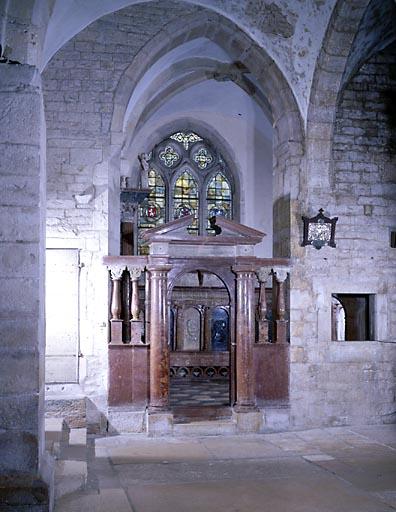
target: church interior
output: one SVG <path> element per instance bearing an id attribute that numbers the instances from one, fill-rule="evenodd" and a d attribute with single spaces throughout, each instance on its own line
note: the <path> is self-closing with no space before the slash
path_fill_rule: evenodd
<path id="1" fill-rule="evenodd" d="M 1 307 L 0 378 L 0 511 L 83 511 L 83 501 L 67 502 L 73 492 L 90 490 L 98 510 L 109 510 L 114 492 L 121 511 L 184 510 L 184 492 L 191 510 L 267 510 L 257 505 L 268 482 L 250 488 L 248 501 L 239 503 L 238 479 L 230 495 L 237 505 L 222 501 L 227 491 L 211 490 L 212 503 L 194 488 L 180 490 L 184 470 L 168 482 L 159 469 L 162 463 L 198 460 L 217 465 L 225 452 L 250 461 L 246 466 L 226 466 L 231 475 L 261 471 L 251 457 L 283 457 L 288 453 L 348 481 L 345 466 L 334 465 L 351 449 L 383 447 L 384 487 L 360 502 L 318 506 L 311 497 L 304 511 L 388 511 L 396 509 L 396 488 L 392 482 L 396 431 L 396 1 L 389 0 L 0 0 L 0 212 Z M 113 483 L 116 468 L 147 457 L 157 478 L 145 495 L 145 465 L 133 490 L 124 490 L 121 476 Z M 269 489 L 268 511 L 285 509 Z M 196 466 L 197 484 L 213 470 Z M 322 480 L 303 466 L 300 478 Z M 102 476 L 101 456 L 113 473 Z M 193 496 L 207 505 L 190 506 Z M 132 450 L 125 439 L 138 443 Z M 183 446 L 183 435 L 192 441 Z"/>

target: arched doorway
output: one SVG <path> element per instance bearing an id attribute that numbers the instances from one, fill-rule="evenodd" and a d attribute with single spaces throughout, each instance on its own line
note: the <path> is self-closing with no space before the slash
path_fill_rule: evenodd
<path id="1" fill-rule="evenodd" d="M 194 416 L 213 418 L 230 414 L 231 396 L 231 362 L 230 357 L 231 341 L 230 316 L 232 316 L 230 295 L 223 282 L 212 272 L 198 270 L 183 274 L 176 279 L 172 288 L 170 304 L 170 405 L 176 419 Z"/>

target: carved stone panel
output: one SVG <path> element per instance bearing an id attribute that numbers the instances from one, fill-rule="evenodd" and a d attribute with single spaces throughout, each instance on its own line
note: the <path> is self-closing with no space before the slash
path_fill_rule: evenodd
<path id="1" fill-rule="evenodd" d="M 182 350 L 200 351 L 200 339 L 201 323 L 200 314 L 198 310 L 192 306 L 188 308 L 184 309 L 182 318 L 181 327 L 178 331 L 178 347 Z"/>

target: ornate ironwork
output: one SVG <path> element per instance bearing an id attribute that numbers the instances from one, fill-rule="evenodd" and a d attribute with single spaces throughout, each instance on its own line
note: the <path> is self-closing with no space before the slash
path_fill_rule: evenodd
<path id="1" fill-rule="evenodd" d="M 323 214 L 323 209 L 321 208 L 315 217 L 310 218 L 303 216 L 302 217 L 304 225 L 302 246 L 312 245 L 319 250 L 325 245 L 329 245 L 331 247 L 336 247 L 335 240 L 335 228 L 338 217 L 331 218 L 327 217 Z"/>

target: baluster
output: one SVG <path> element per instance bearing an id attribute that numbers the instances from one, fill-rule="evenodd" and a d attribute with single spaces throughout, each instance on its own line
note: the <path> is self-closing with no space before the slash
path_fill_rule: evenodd
<path id="1" fill-rule="evenodd" d="M 257 275 L 260 285 L 259 297 L 259 301 L 257 310 L 258 328 L 259 331 L 258 336 L 258 343 L 269 343 L 269 334 L 267 314 L 266 286 L 266 283 L 271 274 L 271 269 L 269 268 L 263 267 L 258 270 Z"/>
<path id="2" fill-rule="evenodd" d="M 131 331 L 131 343 L 136 344 L 134 343 L 140 344 L 142 341 L 143 326 L 143 322 L 140 318 L 141 312 L 140 308 L 139 293 L 138 284 L 143 268 L 134 266 L 127 266 L 128 271 L 130 276 L 131 284 L 131 292 L 130 313 L 131 321 L 130 319 Z"/>
<path id="3" fill-rule="evenodd" d="M 123 321 L 121 317 L 122 310 L 121 289 L 121 280 L 125 267 L 115 265 L 113 266 L 108 266 L 112 283 L 112 290 L 110 308 L 111 317 L 110 320 L 110 344 L 123 344 L 122 335 L 122 327 Z"/>
<path id="4" fill-rule="evenodd" d="M 276 303 L 275 320 L 276 331 L 275 338 L 277 343 L 287 343 L 287 325 L 286 314 L 285 291 L 285 282 L 287 278 L 289 270 L 288 268 L 274 268 L 273 272 L 274 274 L 277 286 Z"/>

